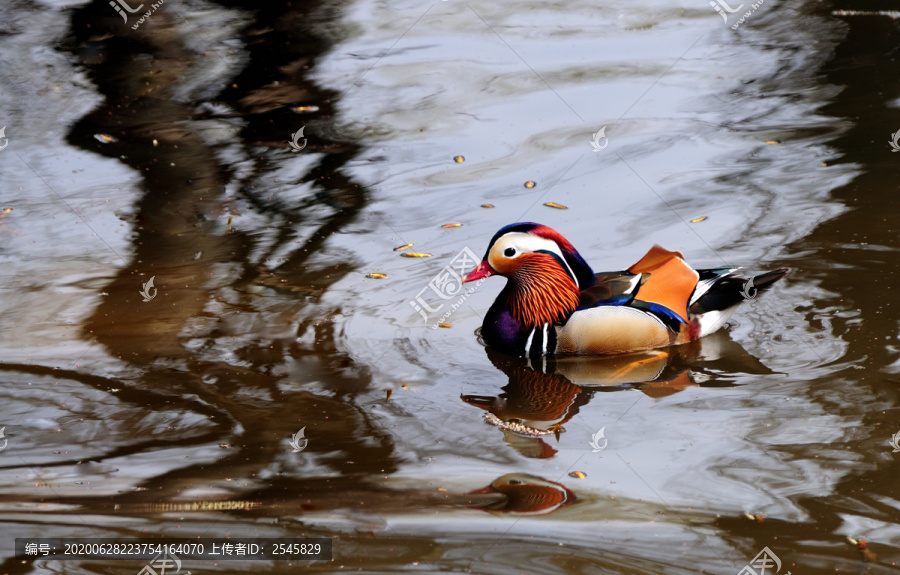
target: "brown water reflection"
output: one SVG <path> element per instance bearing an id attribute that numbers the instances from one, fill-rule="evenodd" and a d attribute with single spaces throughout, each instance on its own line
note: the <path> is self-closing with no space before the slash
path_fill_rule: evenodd
<path id="1" fill-rule="evenodd" d="M 899 126 L 895 20 L 872 17 L 831 18 L 829 6 L 770 6 L 734 35 L 712 28 L 713 10 L 629 2 L 559 10 L 536 4 L 382 6 L 374 2 L 257 4 L 235 0 L 202 6 L 166 4 L 137 30 L 130 30 L 104 1 L 65 9 L 5 6 L 0 51 L 8 55 L 9 149 L 0 152 L 0 197 L 13 208 L 0 227 L 3 262 L 0 420 L 9 442 L 0 456 L 0 572 L 135 573 L 139 562 L 22 562 L 10 556 L 14 536 L 334 536 L 335 562 L 306 566 L 310 571 L 528 573 L 735 573 L 764 546 L 774 550 L 793 573 L 894 572 L 900 532 L 896 460 L 886 442 L 897 429 L 897 328 L 891 284 L 897 244 L 890 187 L 898 170 L 885 140 Z M 599 269 L 617 269 L 658 240 L 702 264 L 736 263 L 763 269 L 787 264 L 797 270 L 785 285 L 739 313 L 729 330 L 693 345 L 621 358 L 550 360 L 539 364 L 484 351 L 472 333 L 496 292 L 486 285 L 452 314 L 452 329 L 430 330 L 408 303 L 463 246 L 476 247 L 519 214 L 561 229 Z M 191 565 L 192 572 L 297 571 L 297 564 Z M 609 154 L 590 152 L 588 134 L 608 123 Z M 391 248 L 408 242 L 435 258 L 404 261 Z M 288 137 L 303 125 L 309 143 L 302 153 L 290 153 Z M 38 54 L 61 41 L 48 81 Z M 144 303 L 138 289 L 152 276 L 159 295 Z M 310 443 L 297 454 L 288 439 L 302 427 Z M 601 427 L 610 443 L 597 454 L 588 443 Z M 544 210 L 544 200 L 570 205 L 570 210 Z M 847 541 L 865 536 L 868 556 Z"/>

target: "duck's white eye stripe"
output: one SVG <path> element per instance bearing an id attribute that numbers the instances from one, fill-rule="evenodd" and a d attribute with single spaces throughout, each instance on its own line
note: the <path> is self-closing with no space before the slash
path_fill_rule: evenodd
<path id="1" fill-rule="evenodd" d="M 542 250 L 556 254 L 563 263 L 566 270 L 572 278 L 578 288 L 581 289 L 579 281 L 562 252 L 558 244 L 551 240 L 530 234 L 521 232 L 509 232 L 496 241 L 497 245 L 502 243 L 503 249 L 500 253 L 504 253 L 509 247 L 513 247 L 518 252 L 534 252 Z"/>

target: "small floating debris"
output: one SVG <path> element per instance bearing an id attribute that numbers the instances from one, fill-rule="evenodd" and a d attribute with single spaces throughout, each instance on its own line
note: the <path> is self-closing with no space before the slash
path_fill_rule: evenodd
<path id="1" fill-rule="evenodd" d="M 567 474 L 571 477 L 575 478 L 582 479 L 586 478 L 586 474 L 584 472 L 580 471 L 574 471 Z"/>
<path id="2" fill-rule="evenodd" d="M 453 161 L 456 163 L 463 163 L 465 160 L 464 156 L 460 155 L 458 155 L 453 157 Z"/>
<path id="3" fill-rule="evenodd" d="M 392 394 L 392 389 L 387 389 L 386 392 L 386 401 L 389 401 Z"/>
<path id="4" fill-rule="evenodd" d="M 403 257 L 418 258 L 428 257 L 432 257 L 434 255 L 430 253 L 418 252 L 406 252 L 399 254 Z"/>
<path id="5" fill-rule="evenodd" d="M 2 211 L 3 214 L 5 214 L 9 213 L 13 211 L 13 208 L 4 208 Z"/>
<path id="6" fill-rule="evenodd" d="M 100 142 L 105 144 L 118 142 L 118 139 L 113 136 L 107 134 L 97 133 L 99 134 L 94 134 L 94 138 Z"/>
<path id="7" fill-rule="evenodd" d="M 201 258 L 203 253 L 202 250 L 195 253 L 193 260 L 194 259 L 195 261 L 200 259 Z"/>
<path id="8" fill-rule="evenodd" d="M 524 186 L 530 189 L 535 187 L 536 185 L 536 183 L 534 181 L 530 180 L 526 182 L 525 182 Z"/>
<path id="9" fill-rule="evenodd" d="M 762 523 L 765 519 L 763 514 L 756 514 L 746 513 L 745 511 L 744 516 L 753 521 L 755 521 L 759 523 Z"/>
<path id="10" fill-rule="evenodd" d="M 442 328 L 451 328 L 452 326 L 451 324 L 447 323 L 441 323 L 437 325 Z"/>
<path id="11" fill-rule="evenodd" d="M 387 278 L 387 274 L 381 273 L 373 272 L 366 275 L 367 278 L 376 279 L 382 279 Z"/>
<path id="12" fill-rule="evenodd" d="M 553 202 L 548 202 L 544 203 L 545 206 L 557 209 L 568 209 L 568 207 L 564 205 Z"/>
<path id="13" fill-rule="evenodd" d="M 706 220 L 707 218 L 707 216 L 701 216 L 690 220 L 690 223 L 698 223 Z"/>
<path id="14" fill-rule="evenodd" d="M 153 139 L 152 142 L 153 147 L 158 147 L 158 141 L 157 139 Z"/>
<path id="15" fill-rule="evenodd" d="M 768 140 L 764 143 L 771 145 L 778 144 L 782 143 L 781 142 L 774 140 Z"/>
<path id="16" fill-rule="evenodd" d="M 460 223 L 449 223 L 441 226 L 442 229 L 447 228 L 451 228 L 460 227 L 463 225 Z"/>
<path id="17" fill-rule="evenodd" d="M 411 243 L 408 243 L 401 246 L 394 248 L 393 247 L 393 251 L 401 251 L 405 249 L 407 249 L 413 246 L 415 244 Z"/>
<path id="18" fill-rule="evenodd" d="M 319 111 L 320 107 L 313 105 L 306 106 L 299 106 L 291 107 L 291 111 L 300 114 L 309 113 L 313 113 Z"/>
<path id="19" fill-rule="evenodd" d="M 486 203 L 488 204 L 483 204 L 479 207 L 486 208 L 492 208 L 496 207 L 492 204 Z"/>

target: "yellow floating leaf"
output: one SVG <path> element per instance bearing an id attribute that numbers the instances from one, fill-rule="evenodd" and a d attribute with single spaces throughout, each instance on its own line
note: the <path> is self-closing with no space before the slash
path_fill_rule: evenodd
<path id="1" fill-rule="evenodd" d="M 533 188 L 537 185 L 536 184 L 534 181 L 530 180 L 526 182 L 525 182 L 524 186 L 527 188 Z"/>
<path id="2" fill-rule="evenodd" d="M 700 216 L 700 217 L 690 220 L 690 223 L 698 223 L 703 221 L 707 219 L 707 216 Z"/>
<path id="3" fill-rule="evenodd" d="M 781 142 L 773 140 L 769 140 L 764 143 L 769 144 L 778 144 Z"/>
<path id="4" fill-rule="evenodd" d="M 584 472 L 580 471 L 574 471 L 567 474 L 571 477 L 575 478 L 582 479 L 586 478 L 586 474 Z"/>
<path id="5" fill-rule="evenodd" d="M 483 204 L 479 207 L 486 208 L 493 208 L 496 207 L 492 204 Z"/>
<path id="6" fill-rule="evenodd" d="M 453 157 L 453 161 L 456 163 L 463 163 L 465 160 L 464 156 L 460 155 L 458 155 Z"/>
<path id="7" fill-rule="evenodd" d="M 432 257 L 433 254 L 420 252 L 406 252 L 399 254 L 404 257 L 417 258 L 428 257 Z"/>
<path id="8" fill-rule="evenodd" d="M 370 273 L 365 277 L 375 279 L 380 279 L 387 278 L 387 274 L 372 272 L 374 273 Z"/>
<path id="9" fill-rule="evenodd" d="M 460 223 L 449 223 L 441 226 L 442 230 L 444 228 L 451 228 L 460 227 L 463 225 Z"/>
<path id="10" fill-rule="evenodd" d="M 9 213 L 13 211 L 13 208 L 4 208 L 3 211 L 4 214 Z"/>
<path id="11" fill-rule="evenodd" d="M 94 138 L 100 142 L 106 144 L 110 143 L 114 143 L 118 141 L 116 137 L 106 134 L 99 133 L 94 135 Z"/>
<path id="12" fill-rule="evenodd" d="M 441 323 L 440 322 L 439 327 L 444 328 L 451 328 L 452 326 L 451 324 L 447 323 Z"/>
<path id="13" fill-rule="evenodd" d="M 437 488 L 437 491 L 444 492 L 445 492 L 449 491 L 445 488 L 439 488 L 441 487 Z"/>
<path id="14" fill-rule="evenodd" d="M 412 243 L 408 243 L 401 246 L 394 248 L 393 247 L 393 251 L 399 251 L 410 248 L 415 244 Z"/>
<path id="15" fill-rule="evenodd" d="M 547 202 L 543 205 L 553 208 L 558 209 L 568 209 L 568 207 L 554 202 Z"/>

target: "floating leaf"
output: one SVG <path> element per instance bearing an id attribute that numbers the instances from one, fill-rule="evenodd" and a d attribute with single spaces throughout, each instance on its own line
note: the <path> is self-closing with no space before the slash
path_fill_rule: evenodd
<path id="1" fill-rule="evenodd" d="M 381 273 L 374 272 L 367 274 L 366 278 L 379 279 L 387 278 L 387 275 L 382 273 Z"/>
<path id="2" fill-rule="evenodd" d="M 574 471 L 567 474 L 571 477 L 575 478 L 582 479 L 586 478 L 586 474 L 584 472 L 580 471 Z"/>
<path id="3" fill-rule="evenodd" d="M 428 257 L 432 257 L 433 254 L 420 252 L 406 252 L 399 254 L 404 257 L 417 258 Z"/>
<path id="4" fill-rule="evenodd" d="M 439 327 L 444 328 L 451 328 L 452 326 L 451 324 L 447 323 L 441 323 L 440 322 Z"/>
<path id="5" fill-rule="evenodd" d="M 525 182 L 524 186 L 527 188 L 533 188 L 537 185 L 536 184 L 534 181 L 530 180 L 526 182 Z"/>
<path id="6" fill-rule="evenodd" d="M 698 223 L 706 220 L 707 218 L 707 216 L 700 216 L 700 217 L 690 220 L 690 223 Z"/>
<path id="7" fill-rule="evenodd" d="M 401 246 L 394 248 L 393 247 L 393 251 L 399 251 L 410 248 L 415 244 L 412 243 L 408 243 Z"/>
<path id="8" fill-rule="evenodd" d="M 479 207 L 486 208 L 493 208 L 496 207 L 492 204 L 483 204 Z"/>
<path id="9" fill-rule="evenodd" d="M 2 211 L 4 214 L 9 213 L 13 211 L 13 208 L 4 208 Z"/>
<path id="10" fill-rule="evenodd" d="M 453 157 L 453 161 L 456 163 L 463 163 L 465 160 L 464 156 L 460 155 L 458 155 Z"/>
<path id="11" fill-rule="evenodd" d="M 100 142 L 106 144 L 110 143 L 114 143 L 119 140 L 111 135 L 98 133 L 93 136 Z"/>
<path id="12" fill-rule="evenodd" d="M 441 226 L 442 229 L 447 228 L 451 228 L 460 227 L 463 225 L 460 223 L 449 223 Z"/>
<path id="13" fill-rule="evenodd" d="M 764 143 L 769 144 L 771 145 L 774 144 L 778 144 L 781 142 L 773 140 L 769 140 Z"/>
<path id="14" fill-rule="evenodd" d="M 553 208 L 558 209 L 568 209 L 568 207 L 554 202 L 547 202 L 543 205 Z"/>

